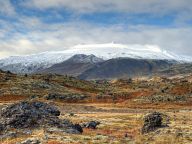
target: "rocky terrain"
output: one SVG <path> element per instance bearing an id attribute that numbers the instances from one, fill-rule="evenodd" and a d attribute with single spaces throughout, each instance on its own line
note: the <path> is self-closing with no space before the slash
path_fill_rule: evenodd
<path id="1" fill-rule="evenodd" d="M 184 143 L 191 143 L 192 129 L 192 111 L 191 107 L 192 101 L 192 74 L 178 75 L 170 77 L 146 77 L 110 80 L 94 80 L 90 81 L 80 80 L 74 77 L 54 74 L 28 74 L 22 75 L 14 74 L 8 71 L 0 71 L 0 125 L 0 140 L 2 144 L 27 144 L 33 143 L 38 144 L 42 143 L 55 144 L 107 143 L 142 143 L 156 143 L 162 144 L 173 143 L 177 144 Z"/>

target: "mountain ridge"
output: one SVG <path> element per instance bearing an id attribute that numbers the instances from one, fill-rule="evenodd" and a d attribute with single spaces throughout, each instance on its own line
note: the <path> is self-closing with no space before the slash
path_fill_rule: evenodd
<path id="1" fill-rule="evenodd" d="M 192 62 L 192 58 L 191 57 L 187 57 L 174 54 L 174 53 L 163 50 L 157 46 L 153 45 L 128 45 L 120 44 L 109 43 L 105 44 L 101 44 L 83 45 L 77 45 L 66 50 L 62 51 L 43 52 L 43 53 L 29 55 L 23 56 L 14 56 L 2 59 L 0 59 L 0 69 L 4 70 L 8 70 L 15 73 L 33 73 L 50 67 L 56 64 L 61 63 L 67 60 L 73 56 L 79 54 L 90 55 L 94 55 L 99 58 L 106 60 L 122 57 L 124 58 L 145 59 L 168 60 L 172 61 L 173 60 L 180 62 Z"/>

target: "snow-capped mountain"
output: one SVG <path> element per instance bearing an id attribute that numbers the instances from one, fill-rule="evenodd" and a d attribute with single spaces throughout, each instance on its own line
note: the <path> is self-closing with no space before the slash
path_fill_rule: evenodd
<path id="1" fill-rule="evenodd" d="M 106 60 L 114 58 L 123 57 L 139 59 L 160 59 L 173 60 L 181 62 L 192 62 L 192 58 L 178 55 L 172 53 L 167 51 L 163 50 L 157 46 L 153 45 L 129 45 L 119 44 L 110 43 L 106 44 L 101 44 L 81 45 L 77 45 L 66 50 L 61 51 L 57 51 L 45 52 L 37 54 L 22 56 L 13 56 L 6 58 L 0 60 L 0 69 L 7 70 L 18 73 L 29 73 L 37 71 L 46 68 L 50 67 L 55 64 L 60 63 L 64 61 L 77 54 L 92 55 L 94 55 L 99 58 Z"/>
<path id="2" fill-rule="evenodd" d="M 85 45 L 77 45 L 68 50 L 65 51 L 65 53 L 71 53 L 80 54 L 82 53 L 88 55 L 92 54 L 100 58 L 107 60 L 109 59 L 123 57 L 141 59 L 163 59 L 180 61 L 187 62 L 192 62 L 192 58 L 190 57 L 179 55 L 177 55 L 171 52 L 166 51 L 155 45 L 127 45 L 110 43 L 108 44 L 103 44 Z"/>

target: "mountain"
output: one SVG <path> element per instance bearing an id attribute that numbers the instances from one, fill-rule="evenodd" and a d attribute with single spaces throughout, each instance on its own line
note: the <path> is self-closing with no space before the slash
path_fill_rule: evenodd
<path id="1" fill-rule="evenodd" d="M 73 56 L 69 59 L 61 63 L 56 64 L 48 68 L 38 71 L 38 73 L 54 73 L 64 75 L 68 75 L 77 76 L 81 74 L 85 71 L 87 70 L 97 63 L 103 62 L 104 60 L 93 55 L 89 55 L 79 54 L 80 55 L 75 55 Z"/>
<path id="2" fill-rule="evenodd" d="M 79 74 L 79 78 L 84 79 L 107 79 L 124 78 L 128 78 L 140 76 L 148 76 L 156 72 L 161 69 L 165 69 L 170 67 L 170 66 L 174 64 L 174 62 L 173 61 L 163 60 L 154 60 L 142 59 L 122 58 L 118 58 L 114 59 L 111 59 L 97 64 L 91 68 L 87 70 L 80 75 Z"/>
<path id="3" fill-rule="evenodd" d="M 92 55 L 90 54 L 94 55 L 99 58 L 106 60 L 118 58 L 120 57 L 138 59 L 155 59 L 160 60 L 164 59 L 169 60 L 174 60 L 180 62 L 192 62 L 192 58 L 184 56 L 174 54 L 170 52 L 163 50 L 157 46 L 151 45 L 130 45 L 118 44 L 111 43 L 107 44 L 103 44 L 83 45 L 77 45 L 68 49 L 61 51 L 44 52 L 42 53 L 30 55 L 22 56 L 14 56 L 6 58 L 0 60 L 0 69 L 7 70 L 8 70 L 15 73 L 31 73 L 43 70 L 44 69 L 48 68 L 54 65 L 62 62 L 77 54 Z"/>

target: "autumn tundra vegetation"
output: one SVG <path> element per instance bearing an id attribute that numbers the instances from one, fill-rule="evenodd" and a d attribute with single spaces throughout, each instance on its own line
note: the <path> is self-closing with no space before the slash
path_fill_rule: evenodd
<path id="1" fill-rule="evenodd" d="M 164 144 L 177 144 L 192 143 L 192 74 L 185 74 L 176 76 L 164 77 L 153 76 L 123 79 L 101 80 L 90 80 L 88 81 L 69 76 L 65 76 L 54 74 L 14 74 L 8 71 L 0 71 L 0 106 L 1 110 L 0 115 L 0 143 L 5 144 L 70 144 L 130 144 L 141 144 L 145 143 Z"/>

